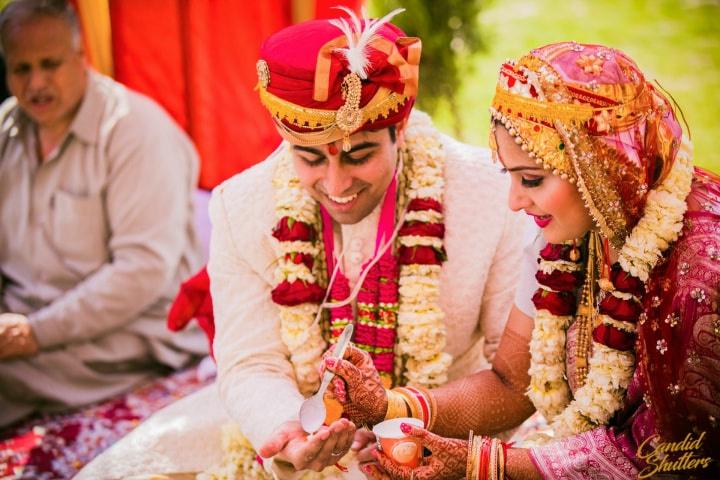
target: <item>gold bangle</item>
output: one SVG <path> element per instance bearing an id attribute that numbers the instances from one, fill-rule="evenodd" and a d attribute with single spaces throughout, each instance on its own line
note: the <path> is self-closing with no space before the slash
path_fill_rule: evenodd
<path id="1" fill-rule="evenodd" d="M 384 419 L 386 420 L 395 418 L 406 417 L 408 414 L 408 409 L 407 404 L 403 396 L 392 390 L 386 390 L 387 400 L 387 410 Z"/>
<path id="2" fill-rule="evenodd" d="M 397 387 L 391 391 L 395 392 L 403 398 L 408 408 L 410 417 L 418 419 L 423 420 L 423 419 L 420 413 L 420 407 L 414 395 L 403 387 Z"/>
<path id="3" fill-rule="evenodd" d="M 466 468 L 466 478 L 468 479 L 472 478 L 471 476 L 474 464 L 473 457 L 474 431 L 473 433 L 472 429 L 469 434 L 468 443 L 468 448 Z"/>
<path id="4" fill-rule="evenodd" d="M 505 446 L 501 441 L 498 451 L 498 480 L 505 480 Z"/>
<path id="5" fill-rule="evenodd" d="M 480 451 L 482 445 L 483 437 L 478 435 L 479 436 L 474 436 L 471 448 L 470 455 L 472 456 L 471 461 L 470 469 L 468 473 L 467 480 L 478 480 L 479 469 Z"/>

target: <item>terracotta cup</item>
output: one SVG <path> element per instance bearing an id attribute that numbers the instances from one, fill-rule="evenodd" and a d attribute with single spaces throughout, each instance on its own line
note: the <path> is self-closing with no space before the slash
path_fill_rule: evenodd
<path id="1" fill-rule="evenodd" d="M 423 447 L 420 440 L 414 437 L 410 437 L 401 431 L 400 426 L 402 423 L 409 424 L 416 427 L 423 428 L 423 423 L 420 419 L 402 417 L 384 421 L 374 426 L 372 430 L 377 439 L 378 449 L 395 462 L 395 463 L 413 468 L 418 466 L 422 457 Z"/>

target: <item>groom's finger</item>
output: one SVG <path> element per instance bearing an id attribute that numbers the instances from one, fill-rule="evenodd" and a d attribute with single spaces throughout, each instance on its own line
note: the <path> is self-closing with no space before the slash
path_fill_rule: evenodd
<path id="1" fill-rule="evenodd" d="M 258 449 L 258 454 L 264 458 L 269 458 L 275 456 L 284 449 L 290 437 L 287 431 L 281 429 L 273 434 L 270 439 Z"/>

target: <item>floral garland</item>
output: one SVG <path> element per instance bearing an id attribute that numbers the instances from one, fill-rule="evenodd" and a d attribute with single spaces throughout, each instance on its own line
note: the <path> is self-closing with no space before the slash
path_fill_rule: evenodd
<path id="1" fill-rule="evenodd" d="M 406 130 L 407 157 L 403 174 L 406 185 L 400 192 L 398 205 L 407 205 L 407 213 L 398 236 L 399 298 L 397 317 L 397 343 L 395 347 L 395 378 L 397 383 L 411 382 L 425 387 L 445 383 L 451 359 L 443 350 L 445 346 L 444 315 L 439 305 L 439 277 L 444 255 L 443 240 L 444 232 L 442 206 L 444 151 L 429 116 L 415 113 Z M 279 306 L 282 338 L 288 348 L 301 392 L 307 395 L 316 390 L 319 380 L 316 367 L 325 348 L 325 341 L 319 323 L 315 322 L 320 303 L 325 295 L 325 252 L 317 233 L 321 228 L 317 204 L 303 189 L 295 175 L 289 149 L 281 155 L 274 179 L 277 194 L 276 213 L 279 220 L 272 235 L 279 240 L 281 252 L 275 274 L 278 283 L 272 293 L 273 301 Z"/>
<path id="2" fill-rule="evenodd" d="M 408 152 L 405 197 L 401 203 L 407 202 L 407 212 L 404 217 L 404 222 L 398 236 L 398 260 L 400 265 L 399 282 L 399 296 L 395 375 L 397 383 L 410 383 L 428 388 L 446 383 L 448 370 L 452 360 L 451 356 L 443 351 L 446 344 L 445 316 L 440 307 L 440 278 L 441 266 L 446 257 L 443 242 L 445 228 L 442 205 L 444 186 L 444 168 L 445 154 L 437 132 L 428 115 L 418 112 L 413 112 L 405 135 Z"/>
<path id="3" fill-rule="evenodd" d="M 570 256 L 571 247 L 567 244 L 547 245 L 540 254 L 540 264 L 537 276 L 540 287 L 532 298 L 537 310 L 530 348 L 531 358 L 529 397 L 540 412 L 549 420 L 556 436 L 563 437 L 583 432 L 607 423 L 622 404 L 624 394 L 634 372 L 635 360 L 633 351 L 635 340 L 635 325 L 642 310 L 641 299 L 645 291 L 644 283 L 668 246 L 678 238 L 687 205 L 685 201 L 690 191 L 693 172 L 690 149 L 684 143 L 669 175 L 657 188 L 649 192 L 644 214 L 633 230 L 619 253 L 619 262 L 612 266 L 609 281 L 599 281 L 603 293 L 597 308 L 598 323 L 592 330 L 592 354 L 589 360 L 589 371 L 584 385 L 577 389 L 572 400 L 565 374 L 566 331 L 574 319 L 576 300 L 574 293 L 582 280 L 582 266 Z"/>

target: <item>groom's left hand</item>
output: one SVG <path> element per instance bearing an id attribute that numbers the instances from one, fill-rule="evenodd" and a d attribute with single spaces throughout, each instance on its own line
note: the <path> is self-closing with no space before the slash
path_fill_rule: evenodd
<path id="1" fill-rule="evenodd" d="M 295 470 L 312 470 L 318 472 L 329 466 L 336 464 L 348 451 L 351 447 L 356 429 L 355 425 L 347 419 L 340 419 L 327 426 L 323 426 L 315 433 L 309 435 L 303 431 L 299 421 L 295 420 L 283 423 L 267 442 L 258 449 L 260 456 L 264 458 L 274 457 L 278 460 L 291 464 Z"/>

